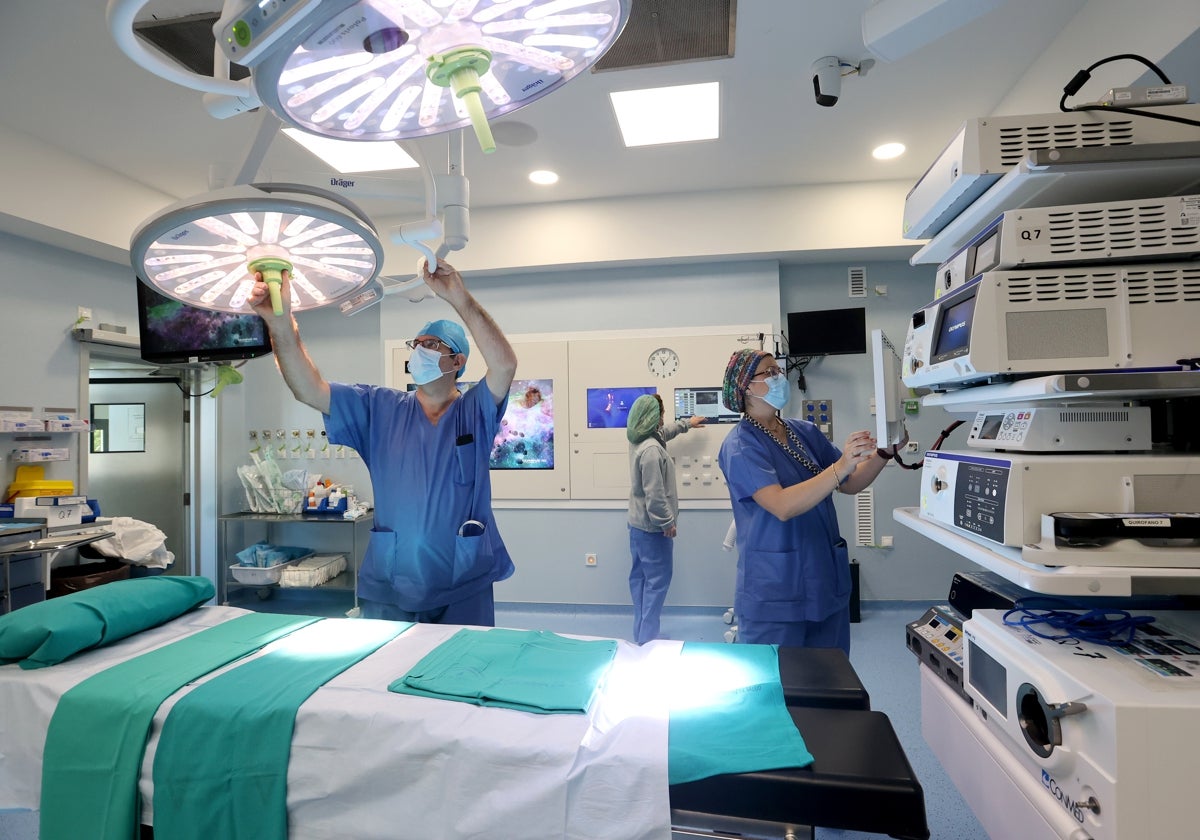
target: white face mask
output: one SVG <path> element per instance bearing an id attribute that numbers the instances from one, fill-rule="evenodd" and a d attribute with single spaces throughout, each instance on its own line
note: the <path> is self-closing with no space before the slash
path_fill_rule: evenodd
<path id="1" fill-rule="evenodd" d="M 408 362 L 408 372 L 417 385 L 427 384 L 441 377 L 444 373 L 439 366 L 443 357 L 441 353 L 419 345 L 413 349 Z"/>
<path id="2" fill-rule="evenodd" d="M 776 410 L 782 410 L 787 404 L 790 398 L 789 383 L 787 377 L 781 373 L 765 379 L 769 391 L 761 398 Z"/>

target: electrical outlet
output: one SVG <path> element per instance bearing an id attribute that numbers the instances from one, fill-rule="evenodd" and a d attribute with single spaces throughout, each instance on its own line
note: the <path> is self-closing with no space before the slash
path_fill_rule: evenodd
<path id="1" fill-rule="evenodd" d="M 919 443 L 915 441 L 909 441 L 905 447 L 905 452 L 910 454 L 914 454 L 919 452 Z"/>
<path id="2" fill-rule="evenodd" d="M 79 306 L 77 308 L 77 323 L 83 323 L 91 320 L 93 316 L 91 307 Z"/>
<path id="3" fill-rule="evenodd" d="M 593 566 L 593 567 L 597 565 L 597 555 L 594 553 L 586 553 L 585 556 L 585 565 L 588 566 Z"/>

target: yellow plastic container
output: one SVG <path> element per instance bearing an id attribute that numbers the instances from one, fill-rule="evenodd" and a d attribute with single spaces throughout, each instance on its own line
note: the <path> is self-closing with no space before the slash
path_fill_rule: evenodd
<path id="1" fill-rule="evenodd" d="M 69 496 L 74 495 L 74 482 L 67 480 L 45 480 L 44 475 L 44 468 L 40 465 L 21 465 L 16 467 L 16 474 L 13 482 L 8 486 L 5 497 L 5 502 L 10 502 L 19 497 L 52 496 Z"/>

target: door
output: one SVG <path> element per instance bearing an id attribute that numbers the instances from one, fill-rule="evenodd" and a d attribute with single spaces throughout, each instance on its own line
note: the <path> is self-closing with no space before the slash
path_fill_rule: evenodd
<path id="1" fill-rule="evenodd" d="M 98 378 L 93 375 L 89 380 L 89 401 L 94 422 L 88 456 L 88 495 L 97 500 L 105 517 L 128 516 L 154 525 L 166 534 L 166 548 L 176 555 L 168 574 L 189 574 L 186 535 L 186 399 L 177 377 L 151 376 L 148 368 L 146 377 Z"/>

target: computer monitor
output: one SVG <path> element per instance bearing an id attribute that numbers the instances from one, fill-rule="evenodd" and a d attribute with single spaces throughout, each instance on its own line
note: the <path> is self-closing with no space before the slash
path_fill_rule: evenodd
<path id="1" fill-rule="evenodd" d="M 787 315 L 787 351 L 789 356 L 798 357 L 867 353 L 867 348 L 864 307 L 793 312 Z"/>
<path id="2" fill-rule="evenodd" d="M 874 390 L 877 445 L 882 448 L 889 448 L 904 441 L 905 434 L 905 422 L 904 403 L 908 395 L 908 390 L 901 379 L 902 363 L 897 351 L 882 330 L 874 328 L 869 335 L 874 372 Z"/>

